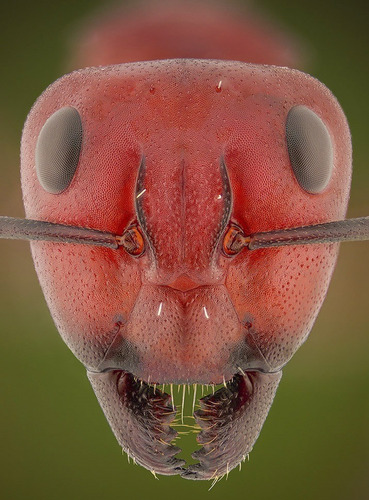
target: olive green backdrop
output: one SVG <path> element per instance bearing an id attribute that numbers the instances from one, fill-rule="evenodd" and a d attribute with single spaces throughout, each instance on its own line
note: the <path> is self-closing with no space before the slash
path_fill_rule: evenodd
<path id="1" fill-rule="evenodd" d="M 138 499 L 186 498 L 305 499 L 341 500 L 369 499 L 369 243 L 344 244 L 327 299 L 308 341 L 287 366 L 272 409 L 251 455 L 241 472 L 234 471 L 208 494 L 209 483 L 196 483 L 161 476 L 159 482 L 146 470 L 127 463 L 108 426 L 89 385 L 83 368 L 59 338 L 48 312 L 34 272 L 27 243 L 0 241 L 0 499 L 94 499 L 107 498 Z M 102 2 L 98 0 L 2 1 L 0 7 L 0 172 L 0 214 L 23 217 L 18 168 L 19 144 L 22 125 L 33 102 L 46 86 L 62 74 L 66 56 L 65 43 L 74 24 Z M 310 60 L 309 70 L 334 92 L 346 112 L 352 130 L 354 149 L 354 174 L 349 216 L 369 215 L 368 79 L 368 11 L 364 2 L 264 0 L 259 5 L 305 41 Z"/>

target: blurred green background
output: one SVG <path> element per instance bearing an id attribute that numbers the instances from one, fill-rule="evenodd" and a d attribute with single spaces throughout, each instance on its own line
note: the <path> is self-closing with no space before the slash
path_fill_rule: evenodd
<path id="1" fill-rule="evenodd" d="M 148 495 L 153 500 L 169 496 L 176 499 L 207 495 L 212 498 L 305 499 L 369 499 L 369 274 L 368 243 L 344 244 L 327 299 L 308 341 L 287 366 L 272 409 L 251 455 L 241 472 L 234 471 L 207 494 L 209 484 L 164 477 L 157 481 L 144 469 L 128 464 L 113 436 L 89 386 L 84 369 L 61 341 L 49 315 L 34 272 L 27 243 L 0 241 L 0 364 L 1 370 L 0 405 L 0 499 L 60 499 L 141 498 Z M 14 1 L 0 4 L 0 141 L 1 153 L 0 214 L 23 217 L 18 168 L 19 144 L 22 125 L 33 102 L 45 87 L 64 72 L 67 40 L 73 25 L 103 2 L 96 0 Z M 338 98 L 347 115 L 352 131 L 354 150 L 354 178 L 349 213 L 351 217 L 369 214 L 368 123 L 369 110 L 368 89 L 369 72 L 368 55 L 368 8 L 366 2 L 263 0 L 257 4 L 304 41 L 310 57 L 309 71 L 327 85 Z"/>

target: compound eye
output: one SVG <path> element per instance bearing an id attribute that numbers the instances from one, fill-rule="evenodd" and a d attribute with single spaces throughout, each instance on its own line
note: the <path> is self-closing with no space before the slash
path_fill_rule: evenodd
<path id="1" fill-rule="evenodd" d="M 310 193 L 315 194 L 322 192 L 329 182 L 333 168 L 333 151 L 331 139 L 328 130 L 320 117 L 307 107 L 300 105 L 292 108 L 288 114 L 286 124 L 286 137 L 289 156 L 292 168 L 299 185 L 306 191 Z"/>
<path id="2" fill-rule="evenodd" d="M 82 142 L 82 125 L 81 118 L 77 110 L 72 107 L 63 107 L 49 117 L 42 128 L 37 141 L 36 150 L 36 170 L 39 181 L 43 188 L 48 192 L 54 194 L 58 194 L 68 188 L 74 176 L 79 160 Z"/>

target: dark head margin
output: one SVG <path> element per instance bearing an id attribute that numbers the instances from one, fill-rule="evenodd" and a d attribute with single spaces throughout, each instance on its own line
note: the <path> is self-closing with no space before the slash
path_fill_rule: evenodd
<path id="1" fill-rule="evenodd" d="M 222 183 L 222 189 L 223 211 L 221 219 L 219 223 L 217 231 L 214 238 L 214 247 L 213 256 L 218 243 L 224 232 L 229 222 L 231 215 L 233 207 L 233 196 L 227 169 L 225 162 L 224 157 L 221 157 L 219 165 Z"/>
<path id="2" fill-rule="evenodd" d="M 135 209 L 138 222 L 147 240 L 148 244 L 153 252 L 155 253 L 155 250 L 152 241 L 148 232 L 146 221 L 146 217 L 143 206 L 143 200 L 146 192 L 145 183 L 146 171 L 146 167 L 145 156 L 142 156 L 142 158 L 138 173 L 136 184 L 135 195 L 134 204 L 135 202 Z"/>

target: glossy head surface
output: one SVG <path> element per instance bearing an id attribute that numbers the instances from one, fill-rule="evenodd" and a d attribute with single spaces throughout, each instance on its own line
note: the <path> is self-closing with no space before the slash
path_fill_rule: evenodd
<path id="1" fill-rule="evenodd" d="M 218 383 L 233 376 L 238 367 L 272 372 L 284 365 L 308 335 L 326 292 L 337 254 L 337 244 L 267 249 L 251 252 L 246 249 L 231 258 L 223 253 L 223 237 L 230 223 L 241 227 L 246 234 L 334 220 L 344 218 L 348 197 L 351 165 L 349 133 L 344 115 L 330 92 L 318 81 L 298 71 L 285 68 L 255 66 L 243 63 L 195 60 L 170 60 L 79 70 L 58 80 L 38 99 L 27 120 L 22 141 L 22 183 L 27 217 L 121 233 L 133 224 L 144 238 L 144 252 L 137 257 L 124 251 L 42 242 L 32 242 L 32 250 L 39 278 L 58 330 L 78 358 L 91 370 L 114 368 L 124 369 L 143 379 L 159 382 L 187 382 Z M 37 178 L 35 153 L 41 130 L 50 117 L 64 107 L 76 109 L 82 123 L 82 145 L 75 173 L 67 188 L 57 195 L 44 189 Z M 332 144 L 332 168 L 325 187 L 313 195 L 299 184 L 291 164 L 286 136 L 287 116 L 295 106 L 305 106 L 323 123 Z"/>

